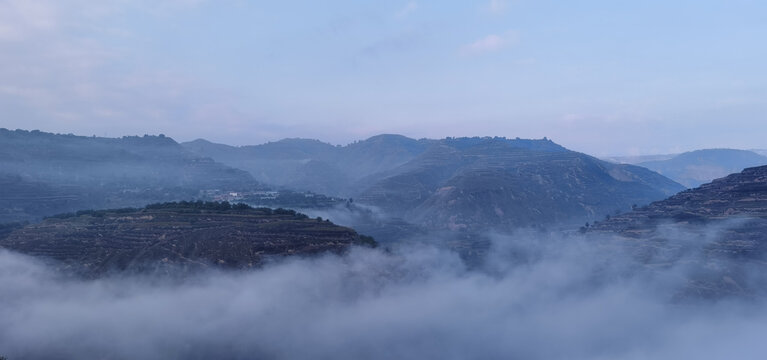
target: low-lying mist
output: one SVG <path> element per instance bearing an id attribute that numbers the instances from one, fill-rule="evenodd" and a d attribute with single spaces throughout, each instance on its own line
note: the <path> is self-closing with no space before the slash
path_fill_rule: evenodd
<path id="1" fill-rule="evenodd" d="M 346 255 L 286 260 L 251 272 L 210 272 L 182 280 L 155 279 L 144 276 L 114 277 L 90 281 L 62 278 L 36 259 L 0 251 L 0 354 L 14 359 L 272 359 L 678 359 L 762 359 L 767 352 L 767 303 L 754 298 L 690 302 L 673 301 L 675 294 L 687 284 L 688 262 L 651 269 L 636 262 L 619 244 L 580 237 L 521 233 L 513 235 L 493 235 L 493 244 L 483 267 L 468 269 L 456 253 L 426 245 L 401 247 L 388 250 L 355 248 Z"/>

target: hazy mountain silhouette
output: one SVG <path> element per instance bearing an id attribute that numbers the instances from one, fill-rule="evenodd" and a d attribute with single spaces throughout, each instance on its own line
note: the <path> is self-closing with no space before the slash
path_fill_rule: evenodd
<path id="1" fill-rule="evenodd" d="M 657 172 L 674 180 L 690 188 L 695 187 L 732 173 L 739 172 L 745 168 L 763 165 L 767 165 L 767 158 L 752 151 L 729 149 L 705 149 L 680 154 L 666 160 L 647 161 L 636 164 Z"/>
<path id="2" fill-rule="evenodd" d="M 314 140 L 291 139 L 255 146 L 232 147 L 200 140 L 182 144 L 187 149 L 229 165 L 250 171 L 258 180 L 282 186 L 353 197 L 362 203 L 383 209 L 389 215 L 431 228 L 456 230 L 495 227 L 510 228 L 580 222 L 600 218 L 606 214 L 630 209 L 632 205 L 645 204 L 665 197 L 683 189 L 680 185 L 655 173 L 636 166 L 613 164 L 571 151 L 549 140 L 509 139 L 497 137 L 453 138 L 438 140 L 416 140 L 397 135 L 380 135 L 345 146 L 334 146 Z"/>
<path id="3" fill-rule="evenodd" d="M 287 139 L 260 145 L 236 147 L 214 143 L 201 139 L 181 144 L 187 149 L 197 154 L 249 172 L 258 180 L 269 184 L 333 195 L 349 196 L 354 193 L 350 186 L 356 181 L 366 176 L 393 168 L 405 163 L 424 151 L 434 141 L 430 140 L 416 140 L 398 135 L 380 135 L 344 146 L 335 146 L 315 140 L 301 139 Z"/>
<path id="4" fill-rule="evenodd" d="M 91 137 L 56 134 L 34 131 L 0 129 L 0 197 L 0 222 L 37 219 L 42 216 L 68 211 L 92 208 L 109 208 L 131 206 L 141 206 L 151 202 L 188 199 L 197 195 L 200 190 L 223 187 L 234 188 L 252 186 L 257 182 L 247 172 L 229 167 L 187 151 L 172 139 L 164 136 L 134 136 L 118 138 Z"/>

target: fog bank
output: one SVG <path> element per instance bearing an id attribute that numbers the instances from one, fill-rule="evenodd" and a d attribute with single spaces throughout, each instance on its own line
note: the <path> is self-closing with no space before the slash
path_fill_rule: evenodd
<path id="1" fill-rule="evenodd" d="M 391 250 L 355 249 L 346 255 L 290 260 L 247 273 L 213 272 L 181 281 L 151 279 L 135 276 L 87 281 L 62 279 L 36 260 L 8 252 L 0 252 L 0 353 L 11 360 L 54 358 L 89 359 L 255 359 L 425 359 L 644 359 L 648 358 L 761 359 L 767 351 L 763 336 L 767 329 L 767 305 L 759 300 L 731 300 L 682 304 L 671 301 L 676 288 L 684 287 L 686 270 L 682 265 L 647 271 L 619 249 L 582 238 L 521 234 L 496 237 L 485 267 L 469 270 L 455 253 L 426 246 L 410 246 Z"/>

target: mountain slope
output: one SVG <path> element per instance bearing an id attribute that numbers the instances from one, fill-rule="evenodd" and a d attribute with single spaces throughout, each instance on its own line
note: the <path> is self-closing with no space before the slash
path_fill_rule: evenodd
<path id="1" fill-rule="evenodd" d="M 742 171 L 700 186 L 700 187 L 683 191 L 662 201 L 657 201 L 628 213 L 613 217 L 607 221 L 595 226 L 594 230 L 603 230 L 624 232 L 634 228 L 665 222 L 674 222 L 685 223 L 698 222 L 702 223 L 735 218 L 767 218 L 767 166 L 746 168 Z"/>
<path id="2" fill-rule="evenodd" d="M 238 147 L 216 144 L 201 139 L 181 144 L 187 149 L 201 156 L 209 157 L 228 165 L 249 171 L 259 181 L 275 185 L 333 195 L 348 196 L 354 192 L 349 188 L 356 180 L 372 174 L 390 169 L 405 163 L 424 151 L 432 141 L 426 140 L 416 140 L 398 135 L 380 135 L 344 146 L 335 146 L 315 140 L 301 139 L 287 139 L 260 145 Z"/>
<path id="3" fill-rule="evenodd" d="M 680 185 L 655 173 L 636 166 L 611 164 L 586 155 L 570 151 L 548 140 L 509 140 L 498 138 L 476 138 L 472 139 L 447 139 L 432 147 L 417 158 L 395 169 L 364 180 L 370 182 L 357 198 L 359 202 L 380 207 L 389 213 L 398 214 L 433 229 L 470 230 L 493 228 L 511 228 L 579 222 L 602 217 L 617 210 L 628 210 L 635 204 L 643 204 L 663 198 L 682 189 Z"/>
<path id="4" fill-rule="evenodd" d="M 690 285 L 692 290 L 700 295 L 717 296 L 728 293 L 746 291 L 749 274 L 758 274 L 766 271 L 764 257 L 767 252 L 767 174 L 767 165 L 747 169 L 693 189 L 687 190 L 669 198 L 595 224 L 589 229 L 590 233 L 611 235 L 628 242 L 635 248 L 636 255 L 646 263 L 666 266 L 686 262 L 694 265 L 695 275 Z M 693 257 L 684 258 L 691 247 L 701 252 Z"/>
<path id="5" fill-rule="evenodd" d="M 41 223 L 30 225 L 12 232 L 0 241 L 0 247 L 31 255 L 52 259 L 60 269 L 92 277 L 115 271 L 170 270 L 188 270 L 215 266 L 229 268 L 246 268 L 260 265 L 271 256 L 306 255 L 328 251 L 337 252 L 343 251 L 353 244 L 374 244 L 371 239 L 359 235 L 353 230 L 287 210 L 257 209 L 225 203 L 182 203 L 155 204 L 142 209 L 131 209 L 88 211 L 50 218 Z"/>
<path id="6" fill-rule="evenodd" d="M 666 160 L 641 162 L 637 164 L 662 174 L 690 188 L 695 187 L 732 173 L 739 172 L 745 168 L 763 165 L 767 165 L 767 158 L 752 151 L 729 149 L 706 149 L 683 153 Z"/>
<path id="7" fill-rule="evenodd" d="M 140 206 L 152 202 L 191 198 L 202 189 L 239 188 L 254 185 L 255 181 L 247 172 L 229 167 L 187 151 L 172 139 L 164 136 L 105 138 L 55 134 L 33 131 L 0 129 L 0 180 L 4 185 L 0 190 L 0 205 L 4 210 L 0 217 L 0 222 L 37 219 L 46 215 L 86 208 Z"/>

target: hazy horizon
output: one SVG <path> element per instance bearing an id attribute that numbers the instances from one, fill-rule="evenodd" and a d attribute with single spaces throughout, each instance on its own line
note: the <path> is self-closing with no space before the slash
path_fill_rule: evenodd
<path id="1" fill-rule="evenodd" d="M 214 142 L 238 145 L 256 144 L 291 137 L 314 138 L 340 145 L 381 133 L 398 133 L 412 138 L 458 136 L 548 137 L 568 148 L 599 156 L 673 153 L 702 148 L 764 148 L 767 73 L 762 70 L 767 51 L 761 44 L 767 29 L 759 15 L 767 11 L 767 4 L 751 1 L 676 3 L 659 2 L 621 3 L 598 1 L 567 3 L 520 0 L 489 0 L 469 4 L 421 0 L 362 4 L 353 1 L 272 3 L 237 1 L 176 0 L 127 2 L 43 1 L 0 0 L 0 107 L 4 109 L 3 127 L 106 136 L 165 132 L 181 142 L 203 137 Z"/>
<path id="2" fill-rule="evenodd" d="M 315 140 L 335 146 L 346 146 L 360 141 L 364 141 L 376 136 L 387 135 L 402 136 L 417 140 L 423 139 L 436 140 L 444 139 L 445 137 L 438 138 L 430 137 L 416 137 L 398 133 L 380 133 L 342 143 L 336 143 L 320 138 L 287 136 L 289 137 L 276 138 L 254 143 L 231 143 L 216 141 L 203 136 L 180 139 L 172 134 L 156 132 L 148 133 L 114 134 L 102 134 L 104 135 L 81 133 L 48 131 L 44 129 L 8 128 L 8 130 L 38 131 L 57 134 L 69 134 L 88 137 L 92 136 L 108 138 L 119 138 L 127 136 L 155 136 L 162 135 L 170 138 L 179 143 L 184 143 L 199 140 L 204 140 L 213 143 L 227 145 L 236 147 L 247 146 L 256 146 L 286 140 L 294 139 Z M 524 139 L 541 140 L 546 139 L 563 146 L 570 150 L 607 158 L 613 157 L 622 158 L 649 156 L 670 156 L 698 150 L 717 149 L 727 149 L 753 151 L 764 151 L 764 148 L 748 148 L 720 147 L 700 148 L 680 149 L 674 152 L 660 153 L 618 153 L 592 154 L 579 149 L 570 147 L 552 138 L 545 136 L 541 138 L 521 138 Z M 472 136 L 460 135 L 446 137 L 504 137 L 508 139 L 518 138 L 515 136 L 491 135 L 478 135 Z"/>

